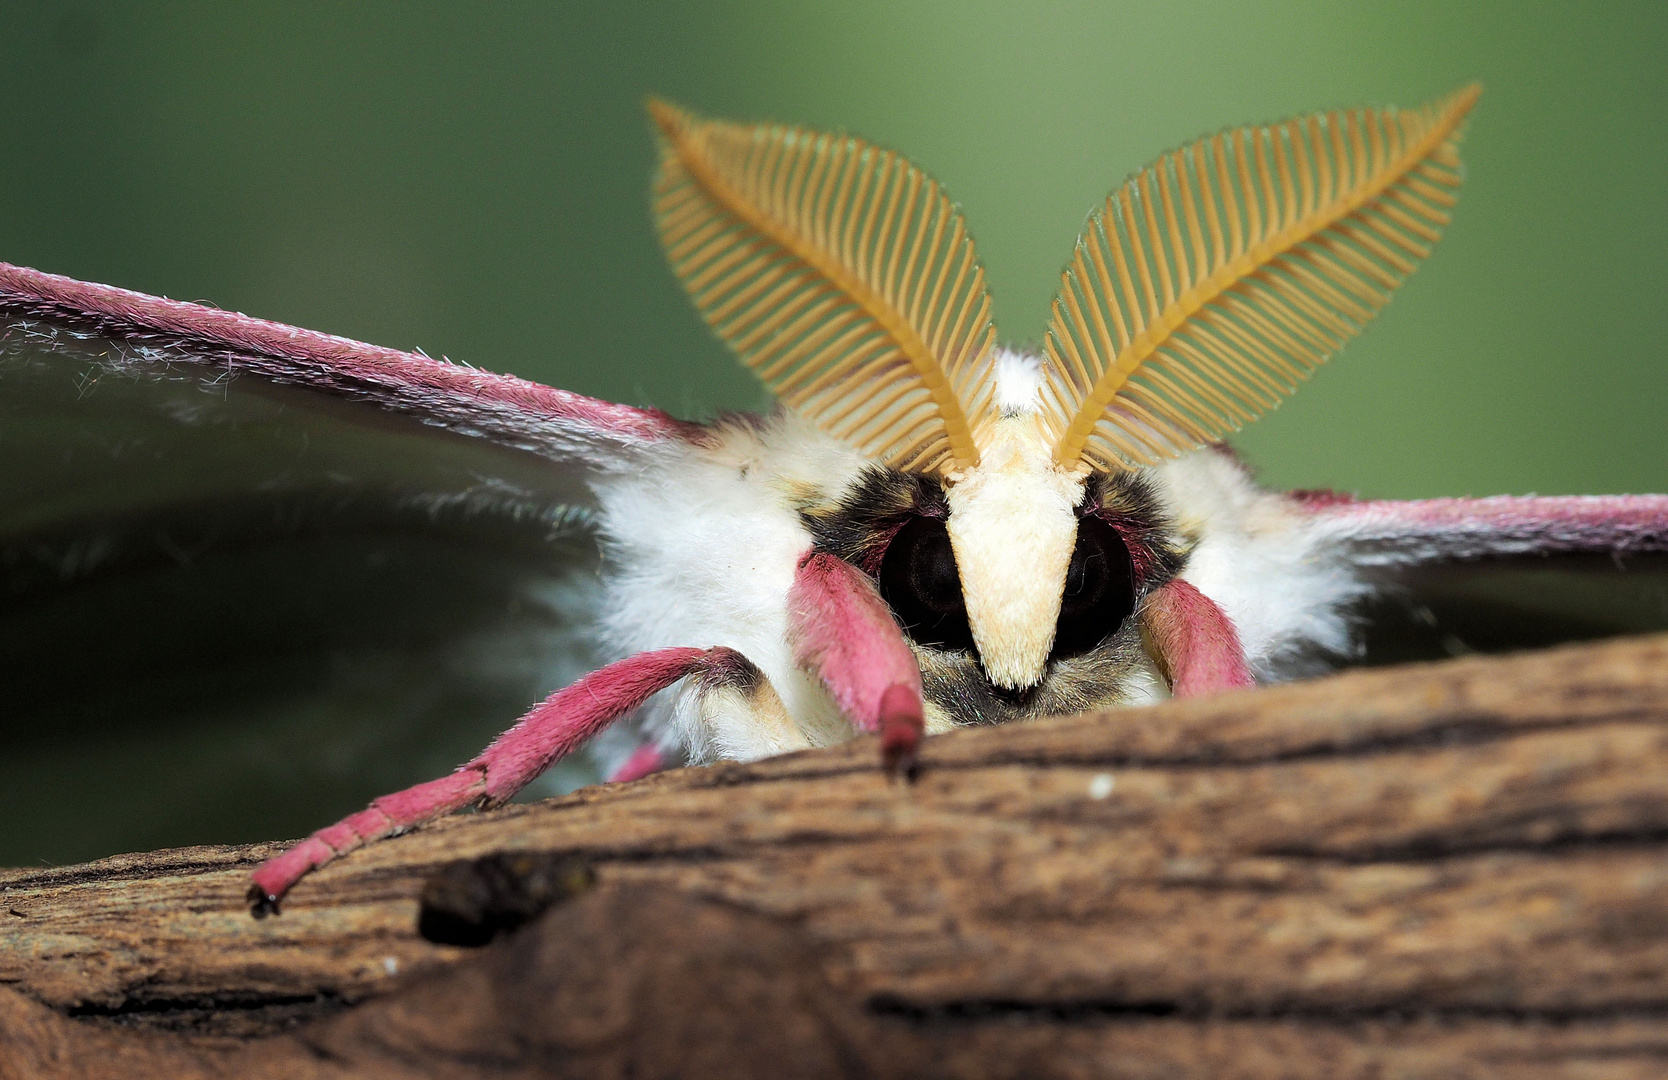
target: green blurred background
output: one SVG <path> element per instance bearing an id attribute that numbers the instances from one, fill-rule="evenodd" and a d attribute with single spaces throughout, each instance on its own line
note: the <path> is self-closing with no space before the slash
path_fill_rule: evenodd
<path id="1" fill-rule="evenodd" d="M 1035 341 L 1078 226 L 1104 192 L 1165 149 L 1216 129 L 1336 105 L 1422 102 L 1475 79 L 1487 85 L 1464 147 L 1470 177 L 1449 235 L 1376 324 L 1295 398 L 1235 440 L 1270 484 L 1396 496 L 1668 490 L 1668 270 L 1668 5 L 1522 3 L 928 3 L 876 0 L 826 5 L 727 0 L 702 5 L 2 3 L 0 259 L 460 360 L 597 396 L 694 415 L 765 404 L 763 392 L 706 332 L 663 264 L 646 210 L 653 145 L 640 102 L 654 92 L 711 114 L 847 129 L 910 154 L 960 200 L 988 270 L 1006 340 Z M 143 732 L 15 736 L 1 757 L 0 862 L 70 861 L 132 848 L 293 835 L 457 761 L 514 714 L 509 708 L 443 739 L 396 729 L 344 750 L 329 741 L 339 721 L 189 718 L 172 744 Z M 313 794 L 303 743 L 343 758 L 341 783 Z"/>
<path id="2" fill-rule="evenodd" d="M 1039 337 L 1058 271 L 1090 204 L 1159 152 L 1206 131 L 1332 105 L 1421 102 L 1474 79 L 1487 85 L 1465 146 L 1470 179 L 1449 236 L 1377 323 L 1284 408 L 1237 439 L 1269 482 L 1383 496 L 1668 489 L 1668 289 L 1668 5 L 1657 3 L 931 3 L 867 0 L 832 5 L 728 0 L 701 4 L 9 4 L 0 10 L 5 108 L 0 111 L 0 259 L 506 370 L 588 394 L 692 414 L 761 404 L 762 393 L 703 329 L 663 266 L 645 211 L 652 147 L 640 100 L 653 91 L 712 114 L 845 128 L 909 153 L 961 201 L 992 281 L 1001 333 L 1015 343 Z"/>

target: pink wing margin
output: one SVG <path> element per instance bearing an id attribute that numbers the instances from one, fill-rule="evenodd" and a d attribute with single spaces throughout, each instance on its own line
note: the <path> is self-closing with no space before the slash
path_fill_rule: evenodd
<path id="1" fill-rule="evenodd" d="M 1572 496 L 1507 496 L 1399 501 L 1383 500 L 1357 501 L 1327 493 L 1301 493 L 1294 496 L 1313 516 L 1314 524 L 1334 542 L 1349 549 L 1351 561 L 1361 566 L 1397 567 L 1444 560 L 1464 560 L 1556 553 L 1607 553 L 1615 556 L 1668 551 L 1668 495 Z"/>
<path id="2" fill-rule="evenodd" d="M 172 300 L 0 263 L 0 315 L 45 322 L 129 344 L 136 355 L 111 359 L 201 364 L 206 378 L 244 372 L 277 382 L 302 385 L 412 416 L 439 427 L 564 461 L 579 457 L 600 464 L 596 451 L 643 449 L 666 441 L 695 439 L 701 429 L 659 411 L 613 404 L 521 379 L 186 302 Z"/>

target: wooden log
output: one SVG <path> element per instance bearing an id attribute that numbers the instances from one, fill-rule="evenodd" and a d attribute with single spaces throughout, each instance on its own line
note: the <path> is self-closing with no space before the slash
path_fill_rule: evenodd
<path id="1" fill-rule="evenodd" d="M 1014 727 L 965 730 L 929 740 L 913 786 L 880 775 L 873 740 L 758 763 L 683 770 L 539 803 L 456 817 L 351 855 L 301 883 L 279 917 L 253 921 L 241 900 L 250 868 L 280 845 L 178 849 L 47 870 L 0 871 L 0 1051 L 0 1078 L 32 1076 L 742 1076 L 1659 1077 L 1668 1074 L 1668 636 L 1344 675 L 1313 682 Z M 560 853 L 586 863 L 595 885 L 483 949 L 434 944 L 415 932 L 423 883 L 453 862 L 505 851 Z"/>

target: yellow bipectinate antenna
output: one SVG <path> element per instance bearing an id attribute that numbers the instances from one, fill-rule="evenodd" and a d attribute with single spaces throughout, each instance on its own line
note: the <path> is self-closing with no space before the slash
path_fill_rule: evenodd
<path id="1" fill-rule="evenodd" d="M 701 119 L 662 101 L 648 103 L 662 137 L 662 158 L 653 191 L 653 213 L 672 266 L 707 321 L 787 406 L 823 430 L 900 469 L 944 472 L 978 463 L 971 419 L 986 410 L 993 392 L 986 360 L 995 337 L 985 279 L 960 215 L 937 183 L 899 156 L 854 138 L 773 125 L 744 125 Z"/>
<path id="2" fill-rule="evenodd" d="M 1217 134 L 1170 153 L 1125 183 L 1089 218 L 1055 300 L 1045 346 L 1050 360 L 1044 396 L 1045 419 L 1055 437 L 1055 461 L 1065 468 L 1084 460 L 1101 469 L 1118 469 L 1161 461 L 1218 439 L 1268 410 L 1363 327 L 1437 241 L 1463 176 L 1457 146 L 1464 117 L 1481 91 L 1473 85 L 1419 110 L 1364 109 L 1315 115 Z"/>

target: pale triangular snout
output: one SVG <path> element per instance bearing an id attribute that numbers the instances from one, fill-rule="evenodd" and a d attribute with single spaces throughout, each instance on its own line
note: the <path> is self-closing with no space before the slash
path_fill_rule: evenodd
<path id="1" fill-rule="evenodd" d="M 1067 473 L 1053 466 L 1045 439 L 1031 416 L 1014 416 L 998 422 L 980 464 L 955 478 L 946 491 L 950 511 L 947 526 L 961 582 L 971 631 L 988 678 L 994 685 L 1012 690 L 1032 686 L 1041 680 L 1052 645 L 1077 529 L 1076 508 L 1085 484 L 1081 473 Z"/>

